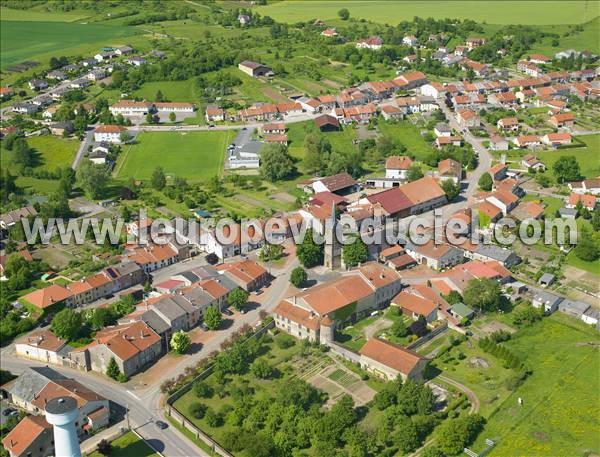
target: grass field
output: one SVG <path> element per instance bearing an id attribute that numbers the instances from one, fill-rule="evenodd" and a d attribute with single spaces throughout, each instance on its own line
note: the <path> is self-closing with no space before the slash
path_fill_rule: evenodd
<path id="1" fill-rule="evenodd" d="M 80 143 L 74 139 L 66 139 L 49 135 L 47 136 L 35 136 L 27 139 L 29 146 L 35 150 L 37 154 L 39 162 L 36 168 L 42 168 L 49 171 L 53 171 L 60 167 L 70 166 L 72 162 Z M 0 164 L 4 167 L 9 166 L 13 152 L 1 149 Z"/>
<path id="2" fill-rule="evenodd" d="M 83 19 L 91 15 L 92 11 L 75 11 L 61 12 L 55 11 L 51 12 L 32 9 L 23 10 L 7 8 L 0 8 L 0 16 L 2 21 L 21 21 L 62 22 L 71 22 Z"/>
<path id="3" fill-rule="evenodd" d="M 573 0 L 568 2 L 569 6 L 565 8 L 565 3 L 556 1 L 508 0 L 498 1 L 488 0 L 475 2 L 462 0 L 449 2 L 445 1 L 360 1 L 318 0 L 312 1 L 291 0 L 272 3 L 255 9 L 262 15 L 268 15 L 276 20 L 291 23 L 318 18 L 325 21 L 338 18 L 337 13 L 341 8 L 348 8 L 351 17 L 395 25 L 404 20 L 412 20 L 415 15 L 423 18 L 432 17 L 437 19 L 452 18 L 470 19 L 495 24 L 563 24 L 587 22 L 600 14 L 600 3 L 596 1 Z"/>
<path id="4" fill-rule="evenodd" d="M 166 174 L 175 177 L 183 177 L 192 182 L 205 181 L 213 176 L 221 174 L 224 160 L 226 147 L 234 137 L 236 131 L 214 131 L 210 132 L 188 132 L 184 133 L 174 132 L 148 132 L 140 134 L 137 139 L 137 143 L 125 149 L 119 158 L 114 177 L 125 180 L 131 176 L 144 180 L 150 179 L 153 171 L 157 166 L 161 166 Z"/>
<path id="5" fill-rule="evenodd" d="M 586 144 L 585 147 L 568 149 L 548 150 L 543 151 L 536 155 L 550 170 L 555 161 L 563 155 L 568 156 L 570 155 L 575 156 L 580 166 L 582 175 L 589 179 L 600 175 L 600 161 L 597 156 L 600 150 L 600 134 L 595 135 L 579 136 L 576 138 Z"/>
<path id="6" fill-rule="evenodd" d="M 2 68 L 27 60 L 40 60 L 40 56 L 55 52 L 59 55 L 70 55 L 75 53 L 82 45 L 96 43 L 98 48 L 109 45 L 123 44 L 125 37 L 135 34 L 139 30 L 125 27 L 96 24 L 87 24 L 44 21 L 12 21 L 2 20 L 0 30 L 1 43 L 0 48 L 1 53 L 0 66 Z"/>
<path id="7" fill-rule="evenodd" d="M 127 432 L 127 433 L 111 442 L 112 448 L 110 455 L 112 457 L 158 457 L 158 454 L 154 452 L 152 448 L 132 432 Z M 98 451 L 89 454 L 89 457 L 103 457 Z"/>
<path id="8" fill-rule="evenodd" d="M 397 141 L 406 146 L 408 153 L 414 156 L 417 160 L 422 161 L 430 154 L 433 152 L 433 148 L 421 135 L 419 129 L 408 121 L 403 121 L 399 122 L 379 122 L 378 126 L 381 133 L 389 137 L 394 141 Z"/>
<path id="9" fill-rule="evenodd" d="M 584 29 L 582 32 L 572 33 L 565 37 L 564 34 L 568 31 L 566 26 L 560 25 L 545 26 L 544 31 L 550 33 L 558 33 L 560 36 L 559 41 L 560 45 L 558 49 L 573 49 L 582 50 L 586 49 L 595 54 L 600 53 L 600 39 L 598 38 L 600 33 L 600 18 L 598 17 L 584 24 Z M 552 47 L 552 38 L 545 38 L 540 42 L 534 44 L 531 52 L 544 54 L 549 56 L 553 56 L 557 52 L 557 47 Z"/>
<path id="10" fill-rule="evenodd" d="M 530 327 L 519 330 L 505 345 L 533 369 L 533 374 L 491 414 L 484 429 L 472 449 L 481 450 L 485 447 L 484 440 L 489 437 L 498 443 L 491 455 L 497 456 L 569 456 L 592 454 L 600 452 L 600 439 L 596 432 L 600 415 L 598 396 L 600 389 L 600 360 L 598 356 L 599 334 L 581 322 L 559 313 L 555 314 Z M 520 396 L 523 400 L 523 406 L 519 406 L 517 400 Z"/>
<path id="11" fill-rule="evenodd" d="M 151 101 L 156 101 L 156 94 L 159 89 L 162 92 L 166 100 L 174 102 L 188 102 L 193 103 L 199 100 L 196 94 L 194 79 L 187 79 L 189 80 L 177 81 L 169 81 L 147 82 L 141 88 L 134 92 L 134 96 Z"/>

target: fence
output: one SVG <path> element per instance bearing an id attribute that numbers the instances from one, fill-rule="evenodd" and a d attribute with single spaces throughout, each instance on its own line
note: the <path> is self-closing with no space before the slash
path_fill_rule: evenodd
<path id="1" fill-rule="evenodd" d="M 333 342 L 327 343 L 331 351 L 345 359 L 351 362 L 356 363 L 360 363 L 360 354 L 348 349 L 341 346 Z"/>
<path id="2" fill-rule="evenodd" d="M 183 414 L 174 406 L 175 402 L 192 389 L 193 385 L 196 381 L 204 379 L 210 375 L 214 369 L 214 364 L 212 364 L 168 397 L 167 401 L 166 410 L 167 415 L 174 418 L 185 428 L 194 434 L 196 438 L 202 441 L 207 445 L 215 452 L 224 457 L 234 457 L 216 441 L 197 427 Z M 275 322 L 272 320 L 264 325 L 243 341 L 242 345 L 251 339 L 256 338 L 275 326 Z"/>

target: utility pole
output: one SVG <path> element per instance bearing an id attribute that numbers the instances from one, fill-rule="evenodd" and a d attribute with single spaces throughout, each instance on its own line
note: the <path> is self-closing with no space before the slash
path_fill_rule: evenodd
<path id="1" fill-rule="evenodd" d="M 128 402 L 126 405 L 126 414 L 127 426 L 128 430 L 131 430 L 130 424 L 129 411 Z"/>

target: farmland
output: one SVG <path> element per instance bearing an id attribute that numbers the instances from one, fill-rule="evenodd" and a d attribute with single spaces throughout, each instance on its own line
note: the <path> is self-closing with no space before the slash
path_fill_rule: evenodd
<path id="1" fill-rule="evenodd" d="M 126 41 L 126 37 L 135 34 L 138 30 L 131 28 L 99 24 L 88 24 L 42 21 L 8 21 L 2 20 L 0 34 L 1 69 L 26 60 L 37 60 L 55 53 L 62 55 L 70 55 L 89 49 L 97 49 L 103 46 L 122 44 Z"/>
<path id="2" fill-rule="evenodd" d="M 115 172 L 115 176 L 120 179 L 134 178 L 144 180 L 150 179 L 153 171 L 157 166 L 162 166 L 166 175 L 185 178 L 192 182 L 206 181 L 213 176 L 221 174 L 226 146 L 230 143 L 234 136 L 235 131 L 215 131 L 211 132 L 193 132 L 181 133 L 177 132 L 143 133 L 138 136 L 136 144 L 126 147 L 120 157 Z"/>
<path id="3" fill-rule="evenodd" d="M 435 1 L 404 1 L 400 2 L 378 1 L 364 2 L 342 1 L 328 1 L 320 0 L 305 2 L 295 0 L 276 2 L 255 9 L 262 15 L 268 15 L 279 21 L 291 23 L 319 18 L 324 21 L 338 18 L 337 13 L 341 8 L 348 8 L 351 17 L 365 19 L 381 23 L 395 24 L 404 20 L 412 20 L 414 16 L 431 17 L 438 19 L 449 18 L 469 19 L 496 24 L 525 24 L 534 25 L 557 24 L 575 24 L 588 21 L 599 15 L 599 3 L 595 1 L 588 2 L 581 0 L 570 1 L 568 9 L 563 2 L 547 1 L 518 1 L 512 0 L 498 1 L 486 0 L 477 2 L 477 7 L 473 8 L 473 2 L 464 0 L 451 2 Z"/>
<path id="4" fill-rule="evenodd" d="M 485 447 L 484 441 L 487 437 L 499 443 L 492 454 L 500 456 L 525 455 L 533 456 L 550 455 L 582 455 L 587 452 L 598 453 L 600 445 L 596 432 L 600 410 L 597 397 L 600 386 L 598 348 L 600 341 L 597 333 L 580 322 L 560 314 L 556 314 L 517 332 L 505 345 L 532 368 L 533 374 L 490 414 L 486 426 L 473 447 L 477 451 Z M 517 398 L 523 398 L 523 406 L 518 405 Z"/>

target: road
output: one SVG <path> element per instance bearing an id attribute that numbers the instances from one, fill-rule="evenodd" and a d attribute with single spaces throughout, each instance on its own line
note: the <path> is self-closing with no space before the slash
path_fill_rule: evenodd
<path id="1" fill-rule="evenodd" d="M 158 451 L 169 457 L 208 456 L 186 437 L 173 427 L 162 430 L 155 426 L 154 421 L 160 417 L 162 409 L 158 402 L 148 402 L 147 398 L 132 392 L 125 387 L 101 375 L 91 372 L 87 373 L 62 367 L 51 366 L 53 369 L 69 377 L 75 378 L 83 384 L 114 402 L 129 409 L 129 418 L 131 426 Z M 16 374 L 20 373 L 30 366 L 45 366 L 41 363 L 33 361 L 19 359 L 8 354 L 6 348 L 2 353 L 2 368 Z"/>
<path id="2" fill-rule="evenodd" d="M 80 145 L 76 155 L 71 166 L 72 169 L 76 170 L 79 164 L 87 151 L 89 145 L 94 143 L 93 142 L 94 135 L 93 130 L 93 125 L 92 129 L 86 132 L 83 140 Z"/>

